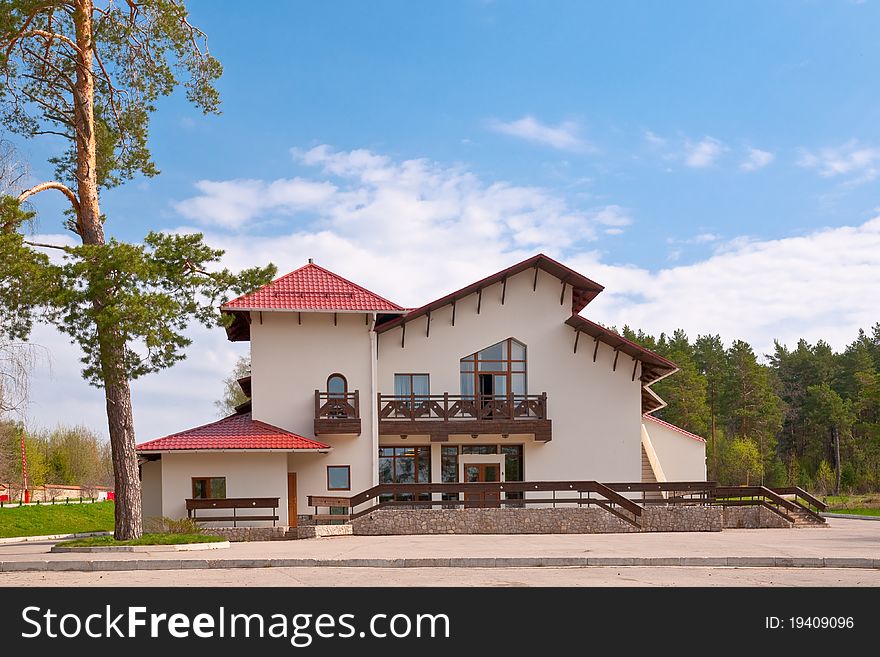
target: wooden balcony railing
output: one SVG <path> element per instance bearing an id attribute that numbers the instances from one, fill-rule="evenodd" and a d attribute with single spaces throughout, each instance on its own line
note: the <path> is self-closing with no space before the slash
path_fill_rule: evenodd
<path id="1" fill-rule="evenodd" d="M 361 431 L 361 425 L 359 399 L 359 390 L 343 393 L 331 393 L 315 390 L 315 434 L 350 434 L 359 435 Z"/>
<path id="2" fill-rule="evenodd" d="M 547 392 L 537 395 L 451 395 L 447 393 L 440 395 L 378 395 L 379 420 L 408 420 L 412 421 L 433 420 L 441 421 L 470 420 L 488 421 L 495 420 L 547 420 Z"/>

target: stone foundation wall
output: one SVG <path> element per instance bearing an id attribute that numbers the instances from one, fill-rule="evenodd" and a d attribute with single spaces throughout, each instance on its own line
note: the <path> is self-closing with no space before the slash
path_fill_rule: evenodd
<path id="1" fill-rule="evenodd" d="M 298 539 L 314 538 L 350 535 L 354 533 L 350 524 L 336 525 L 314 525 L 298 526 L 296 530 L 296 534 Z"/>
<path id="2" fill-rule="evenodd" d="M 746 528 L 750 529 L 761 528 L 789 528 L 792 524 L 763 506 L 740 506 L 736 507 L 723 507 L 723 528 Z"/>
<path id="3" fill-rule="evenodd" d="M 714 506 L 678 506 L 674 507 L 651 507 L 644 509 L 641 518 L 641 528 L 635 527 L 600 508 L 547 508 L 439 509 L 381 509 L 357 518 L 351 522 L 353 533 L 357 535 L 470 534 L 571 534 L 692 531 L 722 531 L 722 509 Z"/>
<path id="4" fill-rule="evenodd" d="M 286 538 L 287 526 L 277 526 L 275 527 L 214 527 L 205 529 L 204 533 L 222 537 L 231 542 L 261 541 L 282 540 Z"/>

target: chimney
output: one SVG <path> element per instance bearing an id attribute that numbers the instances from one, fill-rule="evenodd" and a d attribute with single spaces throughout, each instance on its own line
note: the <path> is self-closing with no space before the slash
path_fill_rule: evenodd
<path id="1" fill-rule="evenodd" d="M 309 264 L 313 264 L 313 258 L 309 258 L 308 261 Z"/>

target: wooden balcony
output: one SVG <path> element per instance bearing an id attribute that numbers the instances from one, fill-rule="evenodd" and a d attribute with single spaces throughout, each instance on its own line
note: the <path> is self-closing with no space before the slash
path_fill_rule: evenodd
<path id="1" fill-rule="evenodd" d="M 547 394 L 533 395 L 452 395 L 445 393 L 441 395 L 414 395 L 404 396 L 378 394 L 379 432 L 383 435 L 429 435 L 432 441 L 447 441 L 450 434 L 533 434 L 536 440 L 546 442 L 551 440 L 551 422 L 547 414 Z"/>
<path id="2" fill-rule="evenodd" d="M 342 394 L 323 392 L 315 389 L 315 411 L 314 432 L 316 436 L 324 434 L 361 435 L 361 421 L 359 409 L 359 390 Z"/>

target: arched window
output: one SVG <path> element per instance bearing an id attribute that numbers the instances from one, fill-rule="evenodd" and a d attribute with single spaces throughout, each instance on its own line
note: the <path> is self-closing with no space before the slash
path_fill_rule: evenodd
<path id="1" fill-rule="evenodd" d="M 327 380 L 327 388 L 328 396 L 332 398 L 345 398 L 347 391 L 347 381 L 345 377 L 337 372 L 329 376 Z"/>

